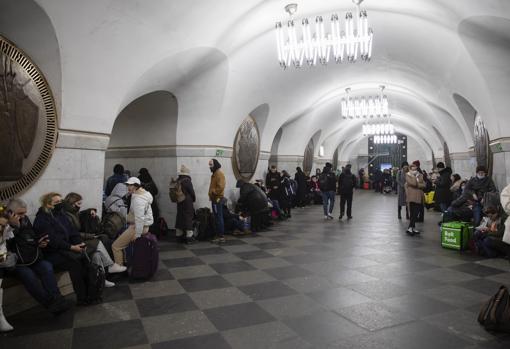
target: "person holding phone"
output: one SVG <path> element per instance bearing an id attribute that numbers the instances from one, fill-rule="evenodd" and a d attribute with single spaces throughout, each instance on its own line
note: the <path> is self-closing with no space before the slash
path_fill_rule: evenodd
<path id="1" fill-rule="evenodd" d="M 57 315 L 69 309 L 71 305 L 61 294 L 57 284 L 52 264 L 43 258 L 43 252 L 49 244 L 49 235 L 37 236 L 27 215 L 27 205 L 22 199 L 11 199 L 7 205 L 7 211 L 9 218 L 9 224 L 13 234 L 13 238 L 8 240 L 8 249 L 16 254 L 17 258 L 17 263 L 15 269 L 15 273 L 31 296 L 51 313 Z"/>
<path id="2" fill-rule="evenodd" d="M 45 253 L 47 260 L 51 262 L 54 268 L 68 271 L 75 291 L 78 305 L 88 305 L 96 302 L 88 297 L 86 283 L 87 260 L 84 254 L 86 245 L 81 240 L 79 233 L 73 231 L 66 228 L 58 218 L 62 213 L 63 204 L 61 195 L 55 192 L 51 192 L 42 196 L 40 200 L 41 206 L 38 211 L 34 223 L 34 229 L 39 237 L 48 236 L 47 254 Z"/>

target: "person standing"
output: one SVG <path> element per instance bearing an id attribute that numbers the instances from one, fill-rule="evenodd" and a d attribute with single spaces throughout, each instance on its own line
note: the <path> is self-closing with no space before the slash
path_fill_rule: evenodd
<path id="1" fill-rule="evenodd" d="M 105 185 L 105 195 L 107 196 L 111 195 L 111 193 L 114 187 L 119 183 L 123 183 L 125 182 L 127 178 L 125 174 L 124 173 L 125 171 L 123 165 L 119 164 L 116 164 L 113 169 L 113 175 L 108 178 Z"/>
<path id="2" fill-rule="evenodd" d="M 398 172 L 396 176 L 397 191 L 398 199 L 398 219 L 402 219 L 401 210 L 402 206 L 406 206 L 406 219 L 410 220 L 409 219 L 409 211 L 407 206 L 405 188 L 406 179 L 406 175 L 409 171 L 409 165 L 407 161 L 405 161 L 401 164 L 401 168 Z"/>
<path id="3" fill-rule="evenodd" d="M 153 217 L 154 222 L 157 222 L 160 216 L 158 203 L 156 198 L 159 191 L 156 184 L 153 179 L 147 168 L 140 168 L 138 178 L 139 178 L 143 188 L 151 194 L 153 199 L 151 206 Z"/>
<path id="4" fill-rule="evenodd" d="M 338 181 L 338 192 L 340 196 L 340 214 L 339 219 L 343 218 L 345 210 L 345 206 L 347 203 L 347 218 L 352 220 L 352 208 L 353 192 L 356 186 L 357 180 L 355 176 L 351 171 L 351 165 L 347 164 L 344 169 L 344 170 L 340 175 Z"/>
<path id="5" fill-rule="evenodd" d="M 451 204 L 452 200 L 452 193 L 450 190 L 452 183 L 451 179 L 452 171 L 450 167 L 445 167 L 444 162 L 438 162 L 437 167 L 439 176 L 436 178 L 435 185 L 435 197 L 434 199 L 435 203 L 439 205 L 441 212 L 445 212 Z"/>
<path id="6" fill-rule="evenodd" d="M 225 201 L 224 196 L 224 192 L 226 183 L 225 176 L 221 169 L 221 164 L 215 159 L 210 159 L 209 162 L 209 168 L 212 174 L 211 177 L 208 195 L 211 202 L 213 214 L 215 219 L 216 227 L 216 237 L 211 241 L 214 243 L 225 243 L 224 233 L 224 229 L 223 206 Z"/>
<path id="7" fill-rule="evenodd" d="M 363 188 L 364 181 L 365 171 L 362 167 L 361 170 L 360 168 L 358 172 L 359 178 L 359 188 Z"/>
<path id="8" fill-rule="evenodd" d="M 176 237 L 182 242 L 188 244 L 194 242 L 193 231 L 193 227 L 194 209 L 193 205 L 196 199 L 194 190 L 190 175 L 190 170 L 185 165 L 181 165 L 178 175 L 178 180 L 181 190 L 185 197 L 183 201 L 177 203 L 177 211 L 175 229 L 176 227 Z"/>
<path id="9" fill-rule="evenodd" d="M 419 160 L 415 160 L 412 164 L 416 166 L 417 171 L 422 175 L 424 183 L 425 183 L 424 193 L 430 191 L 431 189 L 431 183 L 428 176 L 426 172 L 421 169 L 421 164 Z M 417 222 L 424 222 L 425 205 L 422 204 L 419 209 L 418 215 L 416 221 Z"/>
<path id="10" fill-rule="evenodd" d="M 323 203 L 324 219 L 333 219 L 332 213 L 334 208 L 336 189 L 336 177 L 332 169 L 332 164 L 328 162 L 325 166 L 319 178 L 319 183 L 321 190 L 323 199 Z"/>
<path id="11" fill-rule="evenodd" d="M 421 232 L 415 228 L 415 223 L 417 222 L 417 218 L 421 208 L 423 207 L 424 195 L 423 189 L 425 188 L 425 183 L 422 174 L 418 172 L 417 167 L 414 162 L 410 167 L 410 171 L 406 175 L 406 181 L 405 185 L 406 195 L 406 200 L 409 207 L 410 213 L 410 221 L 409 226 L 406 233 L 412 236 Z"/>
<path id="12" fill-rule="evenodd" d="M 277 167 L 273 164 L 266 176 L 266 183 L 265 183 L 268 193 L 268 197 L 272 200 L 277 201 L 280 205 L 281 197 L 281 184 L 282 180 L 281 175 L 277 170 Z"/>
<path id="13" fill-rule="evenodd" d="M 300 167 L 296 168 L 295 180 L 297 184 L 297 206 L 301 208 L 305 206 L 306 204 L 306 196 L 308 191 L 307 182 L 307 177 Z"/>

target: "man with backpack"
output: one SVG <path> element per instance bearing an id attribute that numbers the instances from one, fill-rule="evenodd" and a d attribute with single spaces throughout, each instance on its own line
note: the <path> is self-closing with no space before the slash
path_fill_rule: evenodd
<path id="1" fill-rule="evenodd" d="M 321 189 L 323 200 L 324 220 L 333 219 L 332 213 L 333 211 L 335 199 L 336 189 L 336 178 L 334 173 L 332 170 L 332 164 L 328 162 L 325 166 L 322 172 L 319 177 L 319 184 Z"/>
<path id="2" fill-rule="evenodd" d="M 354 174 L 351 173 L 351 165 L 347 164 L 344 169 L 344 171 L 340 174 L 338 182 L 338 192 L 340 196 L 340 214 L 339 219 L 341 220 L 343 218 L 345 210 L 345 206 L 347 203 L 347 218 L 352 220 L 352 209 L 353 191 L 356 186 L 357 180 Z"/>

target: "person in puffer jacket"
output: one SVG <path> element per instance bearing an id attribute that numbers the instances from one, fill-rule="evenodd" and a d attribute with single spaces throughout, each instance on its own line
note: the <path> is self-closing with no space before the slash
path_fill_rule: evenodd
<path id="1" fill-rule="evenodd" d="M 135 177 L 130 177 L 126 183 L 129 193 L 131 193 L 131 204 L 127 218 L 128 226 L 127 230 L 122 233 L 114 242 L 112 246 L 115 264 L 109 268 L 109 273 L 117 273 L 125 271 L 123 250 L 133 241 L 149 232 L 149 228 L 154 222 L 151 206 L 153 199 L 152 195 L 149 192 L 142 188 L 140 180 Z"/>
<path id="2" fill-rule="evenodd" d="M 125 199 L 128 193 L 127 186 L 123 183 L 118 183 L 114 188 L 111 193 L 111 195 L 107 197 L 104 203 L 106 212 L 108 213 L 115 212 L 119 214 L 126 219 L 127 215 L 127 205 Z"/>

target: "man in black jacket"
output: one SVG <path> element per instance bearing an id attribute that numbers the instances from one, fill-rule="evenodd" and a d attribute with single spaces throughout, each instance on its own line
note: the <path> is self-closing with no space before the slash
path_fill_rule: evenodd
<path id="1" fill-rule="evenodd" d="M 441 212 L 445 212 L 451 204 L 452 198 L 452 193 L 450 190 L 452 183 L 451 179 L 452 171 L 450 167 L 446 167 L 442 161 L 437 164 L 437 168 L 439 172 L 439 176 L 435 183 L 435 194 L 434 201 L 440 206 Z"/>
<path id="2" fill-rule="evenodd" d="M 488 177 L 488 172 L 486 166 L 477 166 L 476 171 L 476 175 L 469 180 L 466 185 L 465 190 L 467 192 L 473 193 L 474 204 L 473 209 L 474 223 L 476 227 L 480 224 L 482 216 L 483 204 L 483 198 L 486 193 L 496 193 L 497 189 L 492 179 L 493 178 Z"/>
<path id="3" fill-rule="evenodd" d="M 338 192 L 340 196 L 340 214 L 339 219 L 342 219 L 345 211 L 345 205 L 347 202 L 347 215 L 348 219 L 352 219 L 352 209 L 353 191 L 356 186 L 357 181 L 355 175 L 351 173 L 351 165 L 349 164 L 345 166 L 344 171 L 340 174 L 338 182 Z"/>
<path id="4" fill-rule="evenodd" d="M 334 208 L 336 189 L 336 178 L 334 173 L 332 170 L 332 164 L 328 162 L 325 166 L 319 178 L 319 183 L 322 194 L 323 200 L 324 219 L 333 219 L 332 213 Z"/>
<path id="5" fill-rule="evenodd" d="M 8 241 L 9 249 L 17 255 L 17 265 L 15 269 L 16 274 L 32 297 L 54 314 L 62 313 L 70 308 L 69 302 L 64 299 L 59 290 L 55 276 L 52 264 L 43 258 L 41 249 L 46 248 L 49 241 L 47 236 L 36 236 L 29 219 L 26 215 L 27 209 L 26 203 L 19 199 L 13 199 L 6 205 L 10 215 L 9 224 L 13 229 L 14 237 Z"/>

